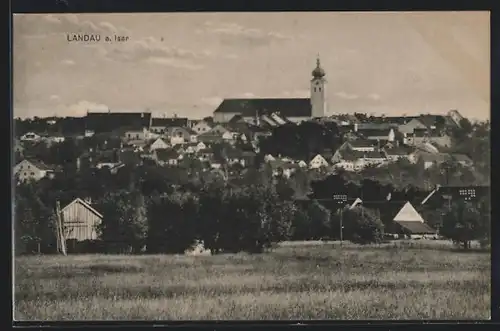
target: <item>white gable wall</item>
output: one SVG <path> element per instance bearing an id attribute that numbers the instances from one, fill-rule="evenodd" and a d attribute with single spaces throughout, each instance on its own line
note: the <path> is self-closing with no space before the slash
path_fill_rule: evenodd
<path id="1" fill-rule="evenodd" d="M 424 223 L 424 221 L 420 214 L 419 214 L 411 204 L 410 202 L 407 202 L 401 209 L 398 213 L 394 218 L 393 220 L 399 222 L 410 221 L 414 222 L 416 221 Z"/>

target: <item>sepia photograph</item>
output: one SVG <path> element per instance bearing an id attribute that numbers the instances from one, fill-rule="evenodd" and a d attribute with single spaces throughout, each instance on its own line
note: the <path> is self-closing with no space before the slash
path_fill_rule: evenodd
<path id="1" fill-rule="evenodd" d="M 12 153 L 13 315 L 15 321 L 252 320 L 488 320 L 491 312 L 490 141 L 490 13 L 485 11 L 432 12 L 226 12 L 58 14 L 13 14 L 12 49 L 13 122 Z"/>

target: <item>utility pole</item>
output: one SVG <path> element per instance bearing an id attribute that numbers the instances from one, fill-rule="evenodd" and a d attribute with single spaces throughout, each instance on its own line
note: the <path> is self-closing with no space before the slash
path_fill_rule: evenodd
<path id="1" fill-rule="evenodd" d="M 340 218 L 340 229 L 339 227 L 340 233 L 340 245 L 342 248 L 343 242 L 343 209 L 347 200 L 347 195 L 343 194 L 336 194 L 333 196 L 333 200 L 337 201 L 337 205 L 341 207 L 342 208 L 339 208 L 340 215 L 339 220 Z"/>

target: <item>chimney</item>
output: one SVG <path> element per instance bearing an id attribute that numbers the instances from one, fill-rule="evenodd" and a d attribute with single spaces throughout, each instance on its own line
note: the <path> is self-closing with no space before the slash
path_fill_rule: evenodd
<path id="1" fill-rule="evenodd" d="M 76 162 L 76 171 L 79 172 L 81 167 L 81 157 L 77 157 Z"/>
<path id="2" fill-rule="evenodd" d="M 354 132 L 357 132 L 358 130 L 358 123 L 354 123 Z"/>
<path id="3" fill-rule="evenodd" d="M 90 205 L 92 204 L 92 199 L 90 197 L 86 197 L 84 200 L 84 202 Z"/>

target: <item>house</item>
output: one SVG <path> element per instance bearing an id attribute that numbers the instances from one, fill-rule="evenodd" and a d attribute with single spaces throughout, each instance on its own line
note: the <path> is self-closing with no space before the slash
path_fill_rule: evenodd
<path id="1" fill-rule="evenodd" d="M 342 151 L 346 149 L 349 149 L 357 151 L 366 152 L 372 152 L 376 150 L 377 148 L 373 140 L 362 139 L 358 139 L 358 140 L 344 142 L 338 149 L 338 150 Z"/>
<path id="2" fill-rule="evenodd" d="M 312 169 L 316 169 L 329 166 L 329 164 L 327 160 L 320 154 L 317 154 L 309 163 L 309 168 Z"/>
<path id="3" fill-rule="evenodd" d="M 467 155 L 463 154 L 451 154 L 451 159 L 456 162 L 460 164 L 465 167 L 469 167 L 473 166 L 474 163 L 473 162 Z"/>
<path id="4" fill-rule="evenodd" d="M 429 153 L 436 154 L 440 153 L 439 149 L 431 143 L 429 142 L 424 142 L 420 144 L 413 146 L 417 149 L 415 150 L 423 151 Z"/>
<path id="5" fill-rule="evenodd" d="M 96 133 L 112 132 L 118 129 L 126 128 L 134 132 L 150 131 L 152 122 L 152 112 L 112 112 L 110 110 L 107 112 L 87 112 L 85 119 L 85 130 Z"/>
<path id="6" fill-rule="evenodd" d="M 14 168 L 13 172 L 19 181 L 23 182 L 29 180 L 39 180 L 46 177 L 50 178 L 54 176 L 55 170 L 47 165 L 39 161 L 33 160 L 29 160 L 25 159 L 17 164 Z"/>
<path id="7" fill-rule="evenodd" d="M 168 127 L 189 127 L 189 119 L 187 118 L 176 117 L 173 117 L 169 118 L 152 118 L 151 131 L 160 134 L 165 134 Z"/>
<path id="8" fill-rule="evenodd" d="M 39 141 L 41 138 L 41 136 L 33 132 L 30 132 L 26 133 L 20 137 L 20 141 L 23 142 L 32 142 Z"/>
<path id="9" fill-rule="evenodd" d="M 307 167 L 307 163 L 305 161 L 301 160 L 297 162 L 297 165 L 301 168 L 305 168 Z"/>
<path id="10" fill-rule="evenodd" d="M 357 151 L 349 149 L 346 149 L 341 151 L 339 149 L 333 156 L 331 161 L 337 169 L 341 168 L 347 171 L 356 171 L 361 170 L 364 166 L 363 161 L 363 157 L 365 152 Z"/>
<path id="11" fill-rule="evenodd" d="M 222 134 L 219 134 L 210 132 L 206 132 L 197 136 L 197 140 L 200 142 L 207 143 L 209 144 L 221 142 L 223 141 Z"/>
<path id="12" fill-rule="evenodd" d="M 210 123 L 204 120 L 197 122 L 191 129 L 199 135 L 210 131 L 213 127 L 213 124 Z"/>
<path id="13" fill-rule="evenodd" d="M 447 115 L 454 123 L 457 127 L 461 127 L 461 125 L 460 123 L 464 118 L 459 112 L 458 110 L 450 110 L 447 114 Z"/>
<path id="14" fill-rule="evenodd" d="M 407 235 L 413 239 L 420 239 L 429 236 L 436 236 L 437 231 L 425 223 L 421 215 L 418 213 L 410 202 L 406 202 L 393 219 L 393 224 L 396 226 L 392 229 L 398 232 Z"/>
<path id="15" fill-rule="evenodd" d="M 419 145 L 423 143 L 428 142 L 435 144 L 442 147 L 450 147 L 452 142 L 451 137 L 444 133 L 438 132 L 437 130 L 419 129 L 415 129 L 412 135 L 411 134 L 407 134 L 404 140 L 406 145 Z"/>
<path id="16" fill-rule="evenodd" d="M 101 223 L 104 216 L 90 205 L 90 201 L 85 201 L 79 198 L 77 198 L 64 207 L 61 211 L 64 235 L 66 240 L 73 240 L 79 242 L 89 240 L 98 240 L 98 227 Z"/>
<path id="17" fill-rule="evenodd" d="M 398 127 L 398 131 L 404 134 L 413 133 L 415 129 L 427 129 L 427 126 L 422 123 L 418 118 L 413 118 L 408 122 L 404 124 L 399 125 Z"/>
<path id="18" fill-rule="evenodd" d="M 227 131 L 223 133 L 222 138 L 224 141 L 231 142 L 235 142 L 238 136 L 238 134 L 237 132 Z"/>
<path id="19" fill-rule="evenodd" d="M 125 164 L 121 162 L 100 162 L 96 164 L 96 168 L 99 169 L 105 169 L 105 168 L 109 169 L 110 173 L 113 174 L 117 174 L 119 170 L 125 166 Z"/>
<path id="20" fill-rule="evenodd" d="M 225 133 L 229 131 L 224 125 L 220 124 L 216 124 L 209 132 L 210 133 L 219 135 L 223 135 Z"/>
<path id="21" fill-rule="evenodd" d="M 366 139 L 376 141 L 387 141 L 391 142 L 395 140 L 395 132 L 393 128 L 388 128 L 390 129 L 358 129 L 357 133 L 362 136 Z"/>
<path id="22" fill-rule="evenodd" d="M 264 161 L 267 162 L 276 160 L 276 159 L 273 155 L 269 154 L 268 154 L 264 156 Z"/>
<path id="23" fill-rule="evenodd" d="M 389 162 L 395 162 L 400 159 L 404 158 L 410 160 L 411 151 L 409 149 L 402 147 L 395 147 L 393 148 L 384 148 L 383 152 L 385 153 L 385 156 Z"/>
<path id="24" fill-rule="evenodd" d="M 167 149 L 156 149 L 153 154 L 154 156 L 155 161 L 160 165 L 169 165 L 176 166 L 182 158 L 182 157 L 176 150 L 169 148 Z"/>
<path id="25" fill-rule="evenodd" d="M 65 141 L 65 137 L 60 135 L 49 135 L 51 136 L 42 137 L 41 139 L 45 141 L 49 146 L 54 144 L 61 143 Z"/>
<path id="26" fill-rule="evenodd" d="M 198 151 L 198 159 L 203 162 L 211 162 L 213 165 L 213 160 L 214 154 L 213 150 L 209 148 L 205 148 Z"/>
<path id="27" fill-rule="evenodd" d="M 382 151 L 374 151 L 370 152 L 363 152 L 363 156 L 362 159 L 363 159 L 366 166 L 371 165 L 379 165 L 384 163 L 388 160 L 387 159 L 384 152 Z"/>
<path id="28" fill-rule="evenodd" d="M 157 149 L 165 149 L 169 147 L 169 146 L 163 139 L 159 138 L 158 138 L 155 140 L 150 144 L 148 146 L 149 151 L 151 151 L 151 152 Z"/>
<path id="29" fill-rule="evenodd" d="M 166 133 L 169 138 L 170 141 L 169 141 L 171 145 L 183 144 L 189 142 L 196 142 L 197 138 L 197 137 L 196 133 L 192 130 L 188 128 L 180 127 L 168 127 Z"/>
<path id="30" fill-rule="evenodd" d="M 124 134 L 123 136 L 126 141 L 137 140 L 145 140 L 149 139 L 150 135 L 150 132 L 145 128 L 127 128 L 124 130 Z"/>
<path id="31" fill-rule="evenodd" d="M 445 153 L 438 153 L 436 154 L 424 152 L 418 152 L 416 156 L 416 160 L 419 161 L 423 162 L 424 169 L 427 169 L 433 166 L 438 166 L 443 163 L 449 160 L 450 160 L 450 155 Z"/>
<path id="32" fill-rule="evenodd" d="M 273 176 L 282 176 L 286 178 L 290 178 L 290 177 L 299 167 L 298 165 L 292 162 L 288 162 L 280 160 L 273 160 L 268 163 L 271 167 Z"/>

